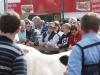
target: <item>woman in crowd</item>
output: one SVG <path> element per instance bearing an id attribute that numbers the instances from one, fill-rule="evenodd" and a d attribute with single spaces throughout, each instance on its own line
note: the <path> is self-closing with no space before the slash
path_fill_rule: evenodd
<path id="1" fill-rule="evenodd" d="M 56 20 L 54 21 L 55 25 L 55 31 L 59 34 L 60 38 L 63 34 L 63 32 L 61 30 L 60 22 Z"/>

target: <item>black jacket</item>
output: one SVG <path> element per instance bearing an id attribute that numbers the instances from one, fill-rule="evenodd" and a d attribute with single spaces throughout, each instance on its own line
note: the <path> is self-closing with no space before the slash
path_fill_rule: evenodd
<path id="1" fill-rule="evenodd" d="M 64 48 L 69 47 L 69 41 L 71 33 L 72 32 L 69 32 L 65 35 L 64 33 L 58 42 L 57 44 L 61 44 L 63 45 L 58 48 L 60 49 Z"/>

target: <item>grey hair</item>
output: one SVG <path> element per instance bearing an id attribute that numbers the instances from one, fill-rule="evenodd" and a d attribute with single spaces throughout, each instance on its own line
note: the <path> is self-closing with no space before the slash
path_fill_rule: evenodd
<path id="1" fill-rule="evenodd" d="M 25 21 L 23 20 L 21 20 L 21 23 L 24 23 L 25 26 Z"/>
<path id="2" fill-rule="evenodd" d="M 69 22 L 72 18 L 76 23 L 77 19 L 76 17 L 71 17 L 70 16 L 69 20 Z"/>
<path id="3" fill-rule="evenodd" d="M 41 22 L 41 18 L 38 16 L 36 16 L 32 18 L 32 21 L 38 23 L 36 22 Z"/>

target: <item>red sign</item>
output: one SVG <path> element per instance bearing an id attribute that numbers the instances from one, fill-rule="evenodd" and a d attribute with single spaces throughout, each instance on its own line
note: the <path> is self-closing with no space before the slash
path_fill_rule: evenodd
<path id="1" fill-rule="evenodd" d="M 91 11 L 93 12 L 100 13 L 100 0 L 91 0 Z"/>
<path id="2" fill-rule="evenodd" d="M 61 0 L 56 0 L 58 1 L 54 0 L 44 0 L 44 3 L 42 0 L 40 1 L 41 0 L 37 0 L 41 2 L 38 3 L 38 2 L 33 5 L 40 4 L 36 6 L 39 6 L 35 8 L 38 8 L 38 11 L 36 11 L 37 14 L 39 10 L 39 12 L 42 11 L 44 13 L 60 13 L 61 11 L 61 7 L 62 9 L 61 5 L 62 7 Z M 42 6 L 41 4 L 42 2 Z"/>
<path id="3" fill-rule="evenodd" d="M 35 14 L 46 13 L 61 13 L 62 5 L 62 4 L 61 0 L 29 0 L 29 2 L 26 0 L 21 0 L 21 4 L 23 5 L 27 5 L 31 4 L 29 5 L 33 4 L 33 9 Z"/>
<path id="4" fill-rule="evenodd" d="M 90 4 L 90 0 L 77 0 L 76 3 L 76 11 L 79 11 L 82 12 L 80 11 L 85 12 L 90 12 L 91 11 Z"/>
<path id="5" fill-rule="evenodd" d="M 64 6 L 65 12 L 76 12 L 76 3 L 75 2 L 77 1 L 73 0 L 64 0 Z M 63 0 L 61 0 L 61 1 L 62 1 Z"/>
<path id="6" fill-rule="evenodd" d="M 28 13 L 28 14 L 31 13 L 37 14 L 52 13 L 61 13 L 62 11 L 62 0 L 21 0 L 21 3 L 12 3 L 8 4 L 8 8 L 9 10 L 13 10 L 19 13 L 19 14 Z M 100 13 L 100 0 L 64 0 L 64 12 L 87 12 L 91 11 L 95 12 Z"/>
<path id="7" fill-rule="evenodd" d="M 8 11 L 11 11 L 9 10 L 14 11 L 15 11 L 20 14 L 21 17 L 21 3 L 8 3 Z"/>

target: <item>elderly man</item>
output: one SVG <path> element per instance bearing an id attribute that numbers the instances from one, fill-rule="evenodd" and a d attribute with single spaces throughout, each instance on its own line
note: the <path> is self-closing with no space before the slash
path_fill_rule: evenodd
<path id="1" fill-rule="evenodd" d="M 21 20 L 21 26 L 20 24 L 21 28 L 18 34 L 19 39 L 19 43 L 25 43 L 26 37 L 26 33 L 25 24 L 24 20 Z"/>
<path id="2" fill-rule="evenodd" d="M 69 20 L 69 22 L 71 25 L 76 24 L 77 20 L 77 18 L 75 17 L 70 17 Z"/>
<path id="3" fill-rule="evenodd" d="M 59 40 L 60 36 L 54 31 L 55 27 L 55 23 L 53 22 L 49 22 L 48 21 L 47 26 L 48 31 L 44 32 L 40 38 L 39 41 L 39 45 L 42 46 L 46 47 L 47 49 L 48 51 L 49 49 L 49 47 L 55 45 L 53 44 L 57 44 Z"/>
<path id="4" fill-rule="evenodd" d="M 81 41 L 76 44 L 72 49 L 72 51 L 69 57 L 68 64 L 68 73 L 65 75 L 100 75 L 100 35 L 99 37 L 98 33 L 100 22 L 100 15 L 96 13 L 90 12 L 92 13 L 88 13 L 83 16 L 81 20 L 81 25 L 82 31 L 81 31 L 83 36 Z"/>
<path id="5" fill-rule="evenodd" d="M 46 31 L 47 31 L 46 25 L 45 25 L 44 21 L 41 20 L 40 17 L 36 16 L 32 18 L 33 23 L 35 24 L 35 29 L 36 27 L 37 31 L 38 29 L 41 34 Z"/>

